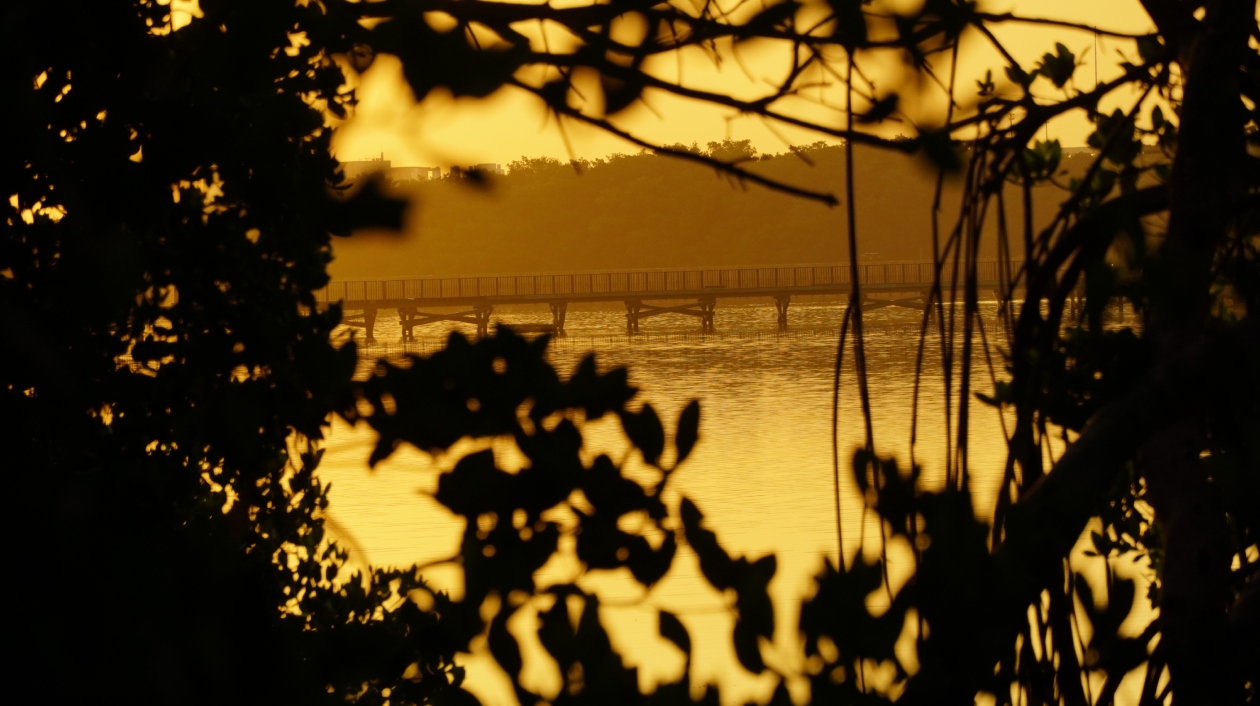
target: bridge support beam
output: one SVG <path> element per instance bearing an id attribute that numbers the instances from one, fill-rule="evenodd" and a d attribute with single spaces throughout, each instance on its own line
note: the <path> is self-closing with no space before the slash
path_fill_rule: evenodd
<path id="1" fill-rule="evenodd" d="M 415 342 L 414 327 L 443 322 L 455 322 L 471 324 L 476 326 L 478 336 L 485 336 L 488 332 L 490 316 L 493 310 L 493 306 L 488 304 L 480 304 L 469 310 L 447 314 L 442 314 L 418 311 L 415 307 L 400 307 L 398 311 L 403 343 Z M 369 329 L 368 343 L 374 342 Z"/>
<path id="2" fill-rule="evenodd" d="M 627 332 L 628 335 L 639 333 L 639 325 L 640 311 L 642 307 L 642 303 L 637 300 L 628 300 L 624 303 L 626 310 Z"/>
<path id="3" fill-rule="evenodd" d="M 706 298 L 700 300 L 699 304 L 701 315 L 702 333 L 714 333 L 714 316 L 716 305 L 716 298 Z"/>
<path id="4" fill-rule="evenodd" d="M 490 316 L 493 311 L 493 305 L 487 304 L 474 305 L 474 315 L 478 330 L 478 336 L 483 337 L 488 336 Z"/>
<path id="5" fill-rule="evenodd" d="M 414 342 L 414 335 L 413 328 L 416 324 L 414 322 L 418 311 L 414 308 L 400 307 L 398 311 L 400 327 L 402 334 L 403 343 Z"/>
<path id="6" fill-rule="evenodd" d="M 696 303 L 662 307 L 644 303 L 640 300 L 626 300 L 627 334 L 639 333 L 639 322 L 643 319 L 664 314 L 681 314 L 700 318 L 702 333 L 714 333 L 714 316 L 716 305 L 716 298 L 710 297 L 700 298 Z"/>
<path id="7" fill-rule="evenodd" d="M 374 327 L 377 313 L 377 309 L 372 307 L 364 307 L 359 314 L 346 315 L 341 322 L 345 325 L 356 328 L 361 328 L 365 330 L 365 343 L 371 345 L 376 343 L 374 335 Z"/>
<path id="8" fill-rule="evenodd" d="M 552 323 L 556 337 L 563 337 L 566 335 L 564 327 L 567 310 L 567 302 L 562 301 L 549 303 L 552 319 Z"/>
<path id="9" fill-rule="evenodd" d="M 777 313 L 777 321 L 779 334 L 788 332 L 788 310 L 790 303 L 791 295 L 784 294 L 775 296 L 775 302 Z"/>
<path id="10" fill-rule="evenodd" d="M 925 307 L 924 297 L 921 295 L 890 300 L 868 298 L 867 295 L 863 295 L 861 306 L 863 312 L 889 307 L 901 307 L 914 309 L 922 311 Z"/>

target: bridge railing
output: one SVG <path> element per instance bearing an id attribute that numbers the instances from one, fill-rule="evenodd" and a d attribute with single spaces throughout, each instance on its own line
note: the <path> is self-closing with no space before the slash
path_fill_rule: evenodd
<path id="1" fill-rule="evenodd" d="M 625 295 L 712 290 L 718 295 L 724 289 L 787 289 L 849 284 L 851 268 L 848 264 L 745 268 L 713 268 L 472 277 L 432 277 L 367 280 L 335 281 L 315 293 L 317 301 L 359 301 L 417 299 L 453 299 L 520 297 L 539 297 L 600 294 Z M 933 264 L 929 261 L 859 264 L 859 276 L 862 284 L 927 286 L 933 280 Z M 999 260 L 977 262 L 977 280 L 994 283 L 1000 278 Z M 947 283 L 951 273 L 945 272 L 943 278 Z"/>

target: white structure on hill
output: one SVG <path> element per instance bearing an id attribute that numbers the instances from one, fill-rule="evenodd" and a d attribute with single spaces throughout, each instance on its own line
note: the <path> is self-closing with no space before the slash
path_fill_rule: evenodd
<path id="1" fill-rule="evenodd" d="M 379 158 L 364 160 L 347 161 L 341 163 L 343 173 L 347 181 L 354 182 L 367 175 L 382 172 L 387 172 L 391 165 L 390 161 L 384 159 L 383 155 Z"/>
<path id="2" fill-rule="evenodd" d="M 419 181 L 441 178 L 441 168 L 437 167 L 393 167 L 387 170 L 387 177 L 392 181 L 396 182 Z"/>
<path id="3" fill-rule="evenodd" d="M 341 162 L 341 166 L 346 180 L 352 183 L 368 175 L 376 173 L 383 173 L 387 180 L 397 183 L 412 181 L 420 181 L 441 178 L 442 172 L 441 167 L 392 167 L 390 160 L 385 160 L 382 154 L 379 158 Z"/>

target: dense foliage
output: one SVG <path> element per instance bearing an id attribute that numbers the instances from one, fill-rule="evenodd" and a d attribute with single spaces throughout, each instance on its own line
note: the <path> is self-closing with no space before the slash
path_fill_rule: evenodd
<path id="1" fill-rule="evenodd" d="M 356 358 L 353 346 L 334 351 L 328 339 L 340 313 L 316 310 L 310 292 L 326 283 L 330 231 L 346 234 L 355 223 L 397 224 L 402 207 L 366 193 L 347 203 L 325 197 L 336 166 L 328 151 L 329 132 L 306 96 L 321 95 L 332 112 L 345 111 L 341 71 L 325 59 L 322 36 L 337 29 L 318 9 L 274 3 L 203 3 L 204 19 L 171 33 L 169 6 L 145 2 L 57 3 L 6 3 L 3 12 L 4 89 L 13 122 L 3 146 L 3 190 L 9 205 L 0 246 L 4 445 L 15 505 L 8 531 L 15 567 L 34 590 L 9 639 L 23 656 L 23 680 L 44 689 L 44 698 L 67 702 L 120 698 L 141 702 L 188 703 L 340 701 L 381 678 L 389 685 L 417 653 L 446 668 L 433 643 L 416 641 L 416 630 L 433 619 L 414 611 L 380 612 L 391 579 L 383 573 L 365 580 L 363 592 L 328 590 L 344 557 L 327 543 L 318 513 L 328 502 L 313 472 L 319 453 L 305 441 L 318 439 L 328 414 L 347 393 Z M 290 45 L 295 26 L 317 39 L 314 47 Z"/>
<path id="2" fill-rule="evenodd" d="M 0 164 L 8 207 L 0 246 L 0 301 L 3 439 L 19 512 L 10 514 L 14 565 L 33 588 L 12 633 L 23 657 L 21 679 L 57 701 L 467 703 L 455 657 L 481 635 L 510 676 L 520 674 L 520 647 L 506 622 L 525 605 L 541 610 L 540 641 L 562 669 L 559 694 L 516 693 L 522 702 L 690 702 L 688 678 L 644 696 L 599 624 L 599 600 L 571 584 L 537 586 L 533 573 L 580 527 L 574 551 L 584 570 L 624 569 L 646 587 L 664 576 L 680 540 L 696 551 L 706 580 L 732 597 L 733 646 L 744 669 L 767 672 L 759 641 L 775 630 L 766 590 L 776 563 L 728 556 L 694 504 L 661 502 L 671 472 L 697 441 L 698 407 L 687 407 L 671 436 L 648 404 L 634 412 L 623 372 L 600 372 L 591 360 L 565 381 L 544 360 L 545 339 L 529 343 L 508 332 L 356 378 L 357 348 L 329 342 L 340 311 L 316 308 L 311 292 L 326 283 L 330 233 L 400 225 L 403 206 L 371 186 L 341 198 L 327 120 L 352 106 L 343 72 L 367 68 L 376 52 L 397 55 L 418 97 L 437 87 L 475 98 L 508 84 L 533 93 L 556 115 L 621 133 L 614 116 L 650 89 L 706 100 L 857 143 L 924 156 L 963 183 L 954 227 L 932 220 L 933 259 L 965 274 L 960 308 L 938 289 L 924 318 L 948 332 L 940 351 L 954 408 L 943 422 L 953 437 L 946 487 L 925 487 L 916 467 L 879 456 L 871 430 L 850 471 L 888 530 L 914 548 L 914 578 L 891 592 L 882 567 L 849 556 L 826 570 L 800 616 L 813 698 L 821 702 L 970 703 L 983 691 L 1001 703 L 1111 703 L 1125 674 L 1136 673 L 1143 703 L 1214 704 L 1254 701 L 1257 682 L 1257 499 L 1260 495 L 1260 368 L 1256 105 L 1260 104 L 1254 5 L 1238 0 L 1144 0 L 1157 32 L 1137 37 L 1123 76 L 1083 91 L 1072 81 L 1078 60 L 1063 44 L 1026 69 L 1006 53 L 1005 81 L 983 80 L 967 109 L 949 60 L 973 38 L 1002 48 L 987 26 L 1022 19 L 947 0 L 930 0 L 908 14 L 890 14 L 855 0 L 821 6 L 620 2 L 567 7 L 430 0 L 365 3 L 202 0 L 198 18 L 176 30 L 168 6 L 147 0 L 7 3 L 3 9 L 4 89 L 17 120 Z M 402 442 L 442 450 L 462 438 L 511 437 L 529 463 L 509 473 L 490 452 L 468 455 L 441 479 L 437 499 L 465 519 L 462 596 L 433 594 L 414 570 L 339 577 L 346 556 L 326 538 L 320 516 L 328 498 L 315 473 L 323 424 L 335 412 L 380 432 L 379 460 Z M 996 233 L 998 254 L 1023 253 L 1005 313 L 1007 369 L 989 402 L 1013 410 L 1006 488 L 994 510 L 973 507 L 967 458 L 971 358 L 984 343 L 973 273 L 985 233 Z M 754 102 L 669 83 L 643 70 L 646 59 L 694 47 L 715 51 L 753 37 L 789 46 L 794 67 L 779 92 Z M 897 141 L 850 128 L 912 114 L 893 93 L 877 92 L 854 66 L 890 56 L 923 74 L 949 75 L 950 121 Z M 1034 185 L 1062 177 L 1059 146 L 1034 141 L 1046 120 L 1077 109 L 1096 122 L 1094 159 L 1044 229 L 1013 215 L 1003 184 L 1014 183 L 1027 215 Z M 1065 559 L 1092 520 L 1097 554 L 1149 553 L 1157 576 L 1149 596 L 1111 575 L 1102 587 L 1081 579 Z M 582 422 L 613 413 L 658 480 L 629 481 L 615 461 L 580 455 Z M 777 109 L 775 101 L 822 75 L 847 77 L 846 127 L 807 123 Z M 682 146 L 657 150 L 744 181 L 832 204 L 836 198 Z M 569 34 L 575 48 L 534 48 L 522 25 L 545 21 Z M 1103 308 L 1120 296 L 1143 315 L 1140 330 L 1103 327 Z M 861 307 L 843 319 L 867 409 Z M 1158 617 L 1136 635 L 1120 628 L 1138 599 L 1158 605 Z M 600 103 L 584 103 L 571 85 L 576 69 L 600 76 Z M 1100 98 L 1136 87 L 1142 97 L 1112 115 L 1097 111 Z M 690 653 L 690 638 L 675 616 L 660 614 L 660 634 Z M 858 260 L 860 213 L 845 210 L 850 260 Z M 854 204 L 854 151 L 844 151 L 845 203 Z M 634 42 L 609 28 L 624 17 L 647 27 Z M 873 613 L 865 599 L 883 584 L 891 607 Z M 425 12 L 453 16 L 460 31 L 435 30 Z M 538 85 L 517 78 L 523 66 L 548 69 Z M 915 659 L 893 648 L 909 624 Z M 618 524 L 627 513 L 646 518 L 635 533 Z M 1159 147 L 1163 159 L 1139 160 L 1143 142 Z M 1049 440 L 1061 432 L 1070 444 L 1058 455 Z M 971 157 L 956 150 L 966 128 Z M 1067 306 L 1083 287 L 1085 307 Z"/>

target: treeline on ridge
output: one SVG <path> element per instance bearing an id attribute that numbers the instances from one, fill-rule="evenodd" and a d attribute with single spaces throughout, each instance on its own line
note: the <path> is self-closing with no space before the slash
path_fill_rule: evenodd
<path id="1" fill-rule="evenodd" d="M 335 279 L 506 274 L 633 269 L 791 265 L 847 262 L 844 146 L 819 143 L 781 154 L 759 156 L 748 141 L 727 141 L 673 146 L 730 161 L 743 160 L 752 171 L 772 179 L 838 195 L 841 205 L 832 207 L 750 185 L 739 184 L 702 166 L 648 151 L 566 163 L 552 158 L 522 158 L 510 164 L 507 175 L 483 175 L 480 189 L 469 179 L 446 179 L 398 184 L 413 200 L 403 237 L 337 240 L 331 271 Z M 866 261 L 927 260 L 932 254 L 932 204 L 937 174 L 918 157 L 858 146 L 854 155 L 859 257 Z M 1068 194 L 1057 185 L 1040 185 L 1033 190 L 1034 222 L 1043 226 Z M 1023 223 L 1022 195 L 1017 185 L 1008 184 L 1008 222 Z M 1063 155 L 1061 187 L 1085 168 L 1086 156 Z M 941 201 L 954 214 L 962 189 L 960 176 L 946 180 Z M 985 256 L 996 256 L 995 238 L 984 238 Z M 954 223 L 942 218 L 940 236 L 946 238 Z M 1017 235 L 1011 242 L 1017 256 L 1022 252 Z M 986 223 L 993 230 L 994 215 Z"/>

